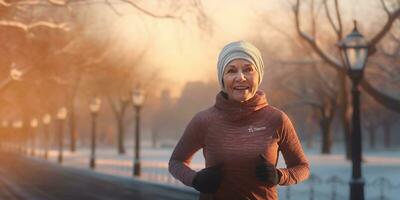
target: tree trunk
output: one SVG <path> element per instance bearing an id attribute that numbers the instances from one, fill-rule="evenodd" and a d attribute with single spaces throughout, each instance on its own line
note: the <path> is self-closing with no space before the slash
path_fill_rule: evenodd
<path id="1" fill-rule="evenodd" d="M 330 154 L 333 142 L 333 137 L 331 129 L 331 120 L 330 120 L 327 118 L 323 118 L 320 123 L 321 124 L 322 138 L 322 146 L 321 153 L 324 154 Z"/>
<path id="2" fill-rule="evenodd" d="M 81 74 L 79 74 L 74 83 L 74 85 L 71 92 L 69 93 L 70 95 L 67 101 L 69 113 L 69 118 L 70 118 L 69 122 L 70 138 L 70 150 L 71 152 L 75 152 L 76 150 L 76 144 L 77 138 L 78 133 L 76 127 L 76 120 L 75 122 L 76 116 L 74 106 L 75 105 L 75 101 L 79 87 L 81 79 Z"/>
<path id="3" fill-rule="evenodd" d="M 375 139 L 376 133 L 375 135 L 376 131 L 376 128 L 375 127 L 371 127 L 368 129 L 369 135 L 369 145 L 371 149 L 374 149 L 376 146 L 376 137 Z"/>
<path id="4" fill-rule="evenodd" d="M 384 124 L 383 128 L 384 134 L 384 147 L 386 148 L 390 148 L 391 132 L 391 126 L 388 124 Z"/>
<path id="5" fill-rule="evenodd" d="M 313 147 L 314 141 L 313 137 L 313 133 L 311 133 L 307 134 L 307 136 L 306 147 L 310 149 Z"/>
<path id="6" fill-rule="evenodd" d="M 345 141 L 345 145 L 346 159 L 351 160 L 351 140 L 350 142 L 351 136 L 351 123 L 350 125 L 351 119 L 350 115 L 349 94 L 349 90 L 348 92 L 346 77 L 344 73 L 339 73 L 340 89 L 341 96 L 340 103 L 340 108 L 341 106 L 340 113 L 340 119 L 342 123 L 343 127 L 343 132 Z"/>
<path id="7" fill-rule="evenodd" d="M 73 104 L 71 101 L 71 105 L 69 107 L 70 114 L 69 115 L 69 119 L 70 137 L 70 150 L 71 152 L 75 152 L 76 150 L 76 143 L 77 135 L 75 119 L 75 114 L 73 106 Z"/>
<path id="8" fill-rule="evenodd" d="M 122 117 L 118 117 L 117 120 L 118 142 L 118 154 L 125 154 L 126 150 L 125 152 L 124 141 L 124 128 L 123 119 Z"/>
<path id="9" fill-rule="evenodd" d="M 152 131 L 152 147 L 155 148 L 157 147 L 157 140 L 156 142 L 158 134 L 158 131 L 155 127 Z"/>

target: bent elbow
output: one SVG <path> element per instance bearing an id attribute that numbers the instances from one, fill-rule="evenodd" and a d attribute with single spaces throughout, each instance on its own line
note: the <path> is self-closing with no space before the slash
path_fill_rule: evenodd
<path id="1" fill-rule="evenodd" d="M 168 169 L 169 173 L 173 175 L 173 172 L 174 166 L 176 163 L 176 161 L 171 159 L 170 159 L 168 163 Z"/>
<path id="2" fill-rule="evenodd" d="M 303 168 L 304 168 L 303 172 L 304 174 L 302 180 L 302 181 L 307 180 L 310 176 L 311 172 L 310 174 L 310 166 L 308 162 L 307 162 L 303 164 Z"/>

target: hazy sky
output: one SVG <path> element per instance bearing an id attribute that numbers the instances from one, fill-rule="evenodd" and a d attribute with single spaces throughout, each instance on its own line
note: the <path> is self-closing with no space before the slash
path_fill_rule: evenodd
<path id="1" fill-rule="evenodd" d="M 188 14 L 186 21 L 183 23 L 177 20 L 156 20 L 146 17 L 138 18 L 135 14 L 118 17 L 113 24 L 113 38 L 117 38 L 116 45 L 121 45 L 125 52 L 133 52 L 133 49 L 146 49 L 146 63 L 144 67 L 154 69 L 161 72 L 161 79 L 167 83 L 164 87 L 173 90 L 173 95 L 178 95 L 181 88 L 188 81 L 216 81 L 216 64 L 219 51 L 226 43 L 236 40 L 244 39 L 258 33 L 260 29 L 256 26 L 260 21 L 260 15 L 259 10 L 260 6 L 265 6 L 264 10 L 271 12 L 279 7 L 274 4 L 267 4 L 262 1 L 255 1 L 251 4 L 243 3 L 246 1 L 203 1 L 205 10 L 209 16 L 212 27 L 212 32 L 200 31 L 191 14 Z"/>
<path id="2" fill-rule="evenodd" d="M 214 81 L 216 77 L 216 64 L 219 51 L 226 43 L 237 40 L 255 37 L 262 35 L 266 41 L 281 39 L 275 36 L 279 33 L 267 26 L 268 22 L 283 30 L 291 30 L 293 26 L 293 15 L 290 9 L 290 1 L 267 0 L 247 1 L 232 0 L 216 1 L 209 0 L 203 1 L 203 5 L 210 19 L 213 28 L 211 32 L 201 32 L 192 19 L 194 15 L 188 14 L 184 23 L 177 20 L 156 20 L 145 16 L 139 17 L 135 14 L 128 14 L 113 18 L 112 36 L 115 40 L 115 45 L 120 45 L 123 52 L 134 55 L 135 51 L 146 50 L 146 61 L 142 67 L 160 72 L 160 79 L 166 83 L 162 87 L 172 89 L 174 96 L 179 95 L 180 90 L 187 81 Z M 345 16 L 344 20 L 351 27 L 351 18 L 366 21 L 376 21 L 376 16 L 382 16 L 382 13 L 378 13 L 379 1 L 375 0 L 353 0 L 349 1 L 341 1 Z"/>

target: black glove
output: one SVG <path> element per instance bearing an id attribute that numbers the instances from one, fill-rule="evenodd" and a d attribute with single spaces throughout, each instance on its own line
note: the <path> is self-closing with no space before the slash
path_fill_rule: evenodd
<path id="1" fill-rule="evenodd" d="M 206 168 L 203 169 L 196 173 L 196 174 L 192 182 L 192 186 L 197 190 L 202 193 L 215 193 L 218 189 L 222 179 L 222 171 L 221 173 L 222 164 Z"/>
<path id="2" fill-rule="evenodd" d="M 278 184 L 280 179 L 280 175 L 278 172 L 278 171 L 275 166 L 267 162 L 265 156 L 262 154 L 259 155 L 259 160 L 257 161 L 256 170 L 256 175 L 257 179 L 269 185 L 273 186 Z"/>

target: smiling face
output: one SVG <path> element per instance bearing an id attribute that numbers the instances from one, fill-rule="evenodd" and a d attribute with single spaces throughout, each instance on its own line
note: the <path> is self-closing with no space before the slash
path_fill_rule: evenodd
<path id="1" fill-rule="evenodd" d="M 223 76 L 223 80 L 225 91 L 228 95 L 228 98 L 239 102 L 243 102 L 248 100 L 252 98 L 255 94 L 258 88 L 258 81 L 259 77 L 254 65 L 250 62 L 246 60 L 242 59 L 235 59 L 228 63 L 225 68 Z"/>

